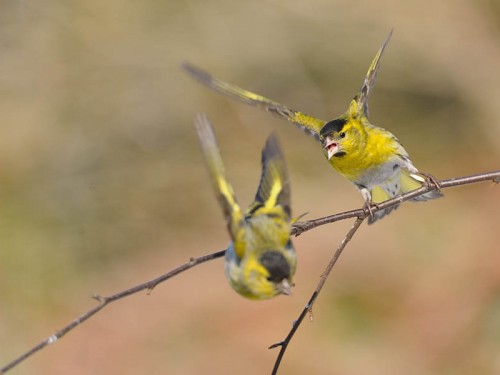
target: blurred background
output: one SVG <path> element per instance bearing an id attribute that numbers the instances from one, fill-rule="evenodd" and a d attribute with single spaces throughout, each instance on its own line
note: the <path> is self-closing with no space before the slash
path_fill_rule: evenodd
<path id="1" fill-rule="evenodd" d="M 199 149 L 192 122 L 194 112 L 206 111 L 215 125 L 227 171 L 242 205 L 253 200 L 260 173 L 260 151 L 270 131 L 277 132 L 290 170 L 294 214 L 308 213 L 309 219 L 361 207 L 362 196 L 328 166 L 317 144 L 287 123 L 264 112 L 227 99 L 197 84 L 179 68 L 183 60 L 193 62 L 223 79 L 328 121 L 343 112 L 360 86 L 370 62 L 391 28 L 395 31 L 384 57 L 370 105 L 372 122 L 397 134 L 419 169 L 442 179 L 495 170 L 500 166 L 500 1 L 394 1 L 307 1 L 287 0 L 240 2 L 225 0 L 114 1 L 2 0 L 0 10 L 0 367 L 95 305 L 93 293 L 110 294 L 156 277 L 193 257 L 224 249 L 229 239 Z M 376 225 L 363 225 L 339 261 L 314 307 L 314 321 L 303 323 L 285 355 L 280 374 L 500 374 L 500 188 L 488 182 L 445 190 L 445 199 L 419 204 L 407 203 Z M 348 220 L 319 228 L 294 239 L 299 259 L 294 295 L 263 302 L 247 301 L 232 291 L 225 280 L 221 258 L 197 267 L 156 288 L 149 296 L 145 292 L 115 303 L 56 343 L 12 370 L 12 374 L 270 374 L 277 352 L 266 347 L 284 338 L 315 287 L 326 264 L 351 224 Z"/>

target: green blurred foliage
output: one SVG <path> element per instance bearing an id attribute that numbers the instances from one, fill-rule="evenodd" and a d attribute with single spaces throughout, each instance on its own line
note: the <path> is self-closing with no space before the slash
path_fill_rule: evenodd
<path id="1" fill-rule="evenodd" d="M 189 258 L 224 248 L 228 237 L 202 161 L 192 123 L 194 112 L 205 111 L 214 122 L 228 173 L 242 204 L 250 202 L 258 183 L 260 150 L 271 130 L 277 131 L 290 169 L 294 213 L 309 212 L 311 218 L 362 206 L 361 196 L 328 166 L 316 144 L 286 123 L 260 111 L 228 100 L 200 86 L 180 70 L 181 61 L 188 60 L 229 81 L 325 120 L 341 114 L 358 89 L 373 56 L 391 28 L 396 30 L 386 53 L 370 105 L 372 122 L 397 134 L 419 169 L 444 178 L 498 169 L 500 158 L 500 7 L 498 1 L 307 1 L 106 1 L 5 1 L 0 2 L 0 364 L 24 351 L 93 305 L 89 298 L 94 292 L 111 293 L 157 276 Z M 303 324 L 283 360 L 283 374 L 488 374 L 500 372 L 500 320 L 499 189 L 490 183 L 447 190 L 445 199 L 424 204 L 406 204 L 376 225 L 362 228 L 337 266 L 314 311 L 314 324 Z M 113 306 L 12 372 L 18 374 L 269 373 L 276 354 L 265 347 L 283 338 L 312 291 L 334 248 L 347 230 L 349 223 L 337 223 L 303 235 L 295 240 L 300 257 L 295 296 L 259 303 L 243 300 L 226 285 L 220 260 L 195 269 L 155 289 L 150 297 L 137 296 Z"/>

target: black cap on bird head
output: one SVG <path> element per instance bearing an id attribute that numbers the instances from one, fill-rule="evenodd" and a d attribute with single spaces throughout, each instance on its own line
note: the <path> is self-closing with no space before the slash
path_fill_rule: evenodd
<path id="1" fill-rule="evenodd" d="M 322 138 L 327 136 L 335 132 L 340 132 L 347 123 L 348 121 L 344 118 L 337 118 L 325 124 L 322 128 L 320 132 L 320 135 Z"/>

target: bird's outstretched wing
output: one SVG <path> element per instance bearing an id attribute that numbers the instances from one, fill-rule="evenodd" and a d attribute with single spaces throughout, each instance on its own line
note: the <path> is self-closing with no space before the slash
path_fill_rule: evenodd
<path id="1" fill-rule="evenodd" d="M 223 211 L 232 240 L 237 243 L 237 238 L 243 222 L 243 213 L 238 203 L 232 187 L 226 177 L 225 171 L 213 128 L 205 114 L 197 114 L 194 121 L 201 147 L 204 155 L 211 179 Z M 244 251 L 244 249 L 238 249 L 236 250 Z M 238 256 L 242 257 L 241 252 Z"/>
<path id="2" fill-rule="evenodd" d="M 199 82 L 212 89 L 227 96 L 253 106 L 260 107 L 267 111 L 285 119 L 293 123 L 305 133 L 319 141 L 319 133 L 326 121 L 324 121 L 303 113 L 289 108 L 279 103 L 241 88 L 237 86 L 223 81 L 211 75 L 207 72 L 187 62 L 183 62 L 183 69 Z"/>
<path id="3" fill-rule="evenodd" d="M 378 51 L 369 68 L 366 76 L 359 92 L 354 99 L 357 104 L 359 109 L 363 111 L 368 118 L 368 103 L 367 105 L 368 98 L 375 84 L 376 77 L 378 70 L 380 66 L 380 60 L 386 47 L 390 41 L 393 31 L 392 29 L 388 35 L 386 39 Z"/>
<path id="4" fill-rule="evenodd" d="M 262 152 L 262 172 L 259 186 L 254 201 L 249 207 L 246 212 L 246 217 L 254 217 L 260 215 L 269 215 L 274 217 L 278 220 L 282 220 L 289 224 L 291 215 L 290 200 L 290 192 L 289 181 L 285 162 L 276 137 L 273 133 L 267 140 L 266 144 Z"/>

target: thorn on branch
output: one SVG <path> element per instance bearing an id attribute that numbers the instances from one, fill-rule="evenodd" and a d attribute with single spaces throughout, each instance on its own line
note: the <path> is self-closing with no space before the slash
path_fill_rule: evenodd
<path id="1" fill-rule="evenodd" d="M 271 345 L 271 346 L 268 347 L 268 349 L 273 349 L 279 347 L 284 347 L 282 346 L 286 343 L 283 341 L 276 343 Z"/>
<path id="2" fill-rule="evenodd" d="M 91 297 L 96 300 L 100 303 L 102 304 L 106 303 L 108 299 L 107 298 L 102 296 L 98 294 L 95 294 Z"/>
<path id="3" fill-rule="evenodd" d="M 309 321 L 312 323 L 314 319 L 314 316 L 312 308 L 311 307 L 308 311 L 309 315 Z"/>
<path id="4" fill-rule="evenodd" d="M 49 345 L 55 343 L 58 339 L 57 335 L 53 334 L 55 335 L 51 335 L 47 340 L 47 344 Z"/>

